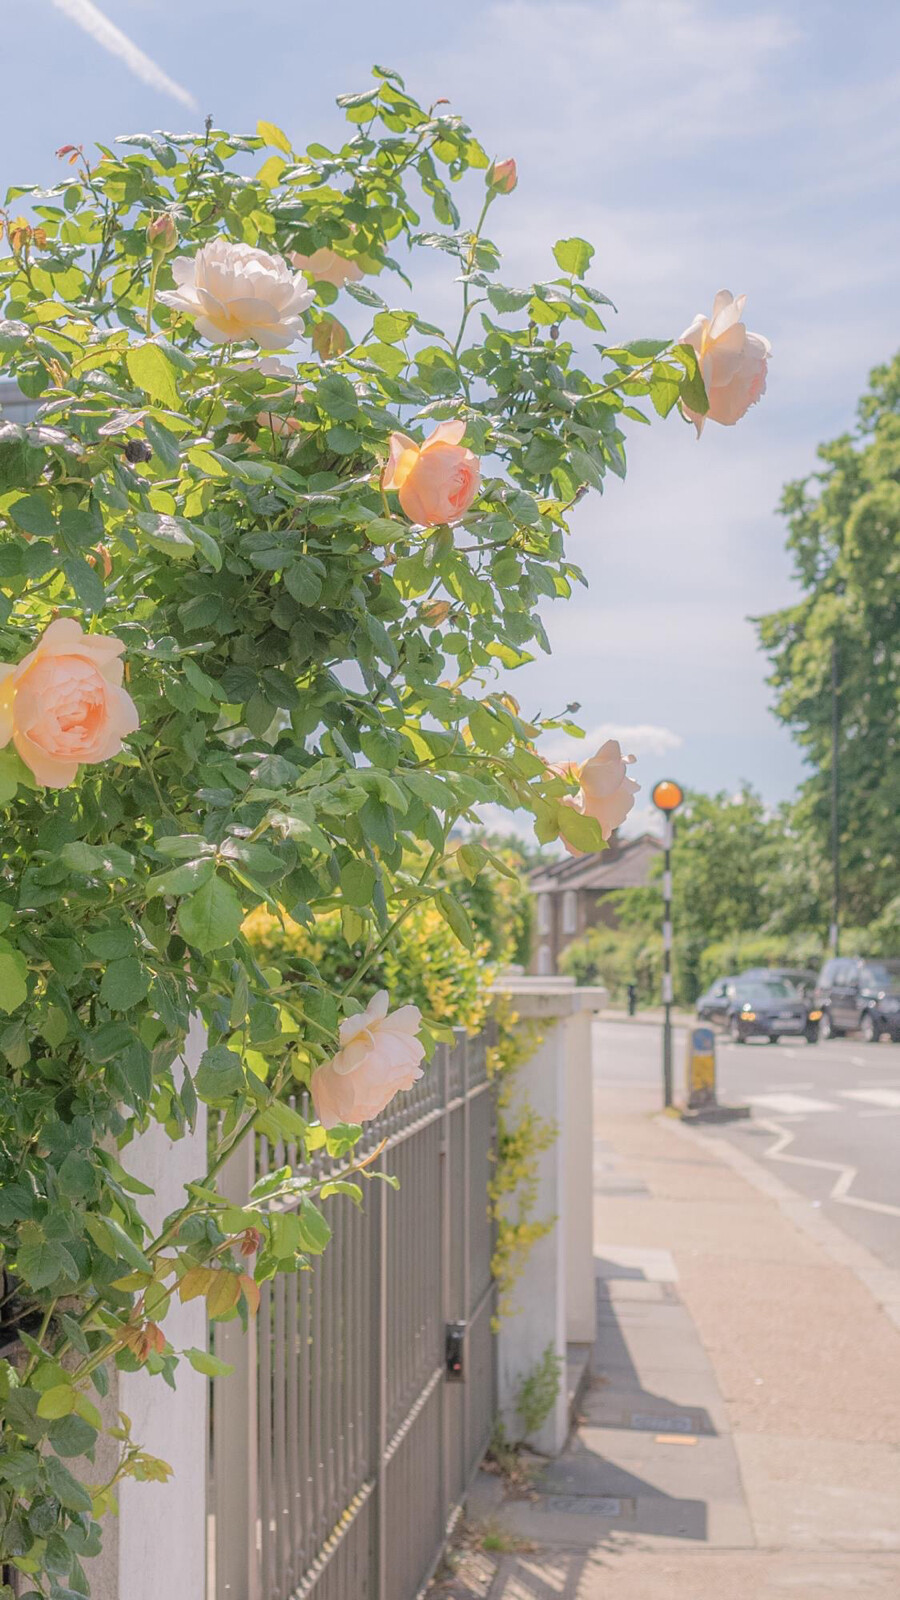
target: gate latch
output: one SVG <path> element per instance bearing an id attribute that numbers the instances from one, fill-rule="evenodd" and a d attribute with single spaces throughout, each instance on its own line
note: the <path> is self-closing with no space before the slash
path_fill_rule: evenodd
<path id="1" fill-rule="evenodd" d="M 446 1375 L 448 1382 L 465 1382 L 464 1356 L 465 1352 L 466 1326 L 464 1322 L 452 1322 L 445 1325 L 445 1355 Z"/>

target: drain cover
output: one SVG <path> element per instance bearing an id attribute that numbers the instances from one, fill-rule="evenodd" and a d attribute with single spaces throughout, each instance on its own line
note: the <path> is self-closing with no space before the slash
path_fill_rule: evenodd
<path id="1" fill-rule="evenodd" d="M 539 1508 L 546 1512 L 559 1512 L 610 1518 L 617 1518 L 633 1514 L 635 1503 L 632 1499 L 624 1500 L 612 1497 L 571 1495 L 567 1496 L 560 1495 L 547 1497 L 536 1503 L 535 1509 Z"/>

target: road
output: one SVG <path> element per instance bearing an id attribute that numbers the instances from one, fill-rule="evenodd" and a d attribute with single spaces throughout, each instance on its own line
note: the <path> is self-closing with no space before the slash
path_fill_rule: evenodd
<path id="1" fill-rule="evenodd" d="M 709 1127 L 705 1130 L 729 1140 L 759 1161 L 769 1163 L 780 1178 L 889 1267 L 900 1270 L 900 1044 L 868 1044 L 851 1037 L 809 1046 L 805 1041 L 772 1045 L 760 1040 L 738 1046 L 716 1034 L 719 1101 L 751 1104 L 751 1120 Z M 641 1097 L 648 1107 L 661 1103 L 661 1043 L 659 1026 L 637 1020 L 595 1022 L 595 1072 L 606 1089 L 617 1087 Z M 677 1028 L 674 1049 L 676 1099 L 683 1098 L 686 1028 Z"/>

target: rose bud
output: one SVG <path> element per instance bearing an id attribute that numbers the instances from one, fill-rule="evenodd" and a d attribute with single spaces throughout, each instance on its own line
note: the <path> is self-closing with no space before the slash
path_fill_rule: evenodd
<path id="1" fill-rule="evenodd" d="M 168 212 L 164 212 L 151 219 L 146 231 L 146 239 L 152 254 L 158 257 L 162 257 L 171 253 L 175 248 L 178 242 L 178 231 L 173 217 Z"/>
<path id="2" fill-rule="evenodd" d="M 487 185 L 498 192 L 507 194 L 513 191 L 517 185 L 517 165 L 514 158 L 508 158 L 502 161 L 492 163 L 487 174 Z"/>

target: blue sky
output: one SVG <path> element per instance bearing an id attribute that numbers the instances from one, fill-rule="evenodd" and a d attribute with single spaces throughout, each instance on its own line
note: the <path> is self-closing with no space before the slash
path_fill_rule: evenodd
<path id="1" fill-rule="evenodd" d="M 637 754 L 644 795 L 664 771 L 705 789 L 731 788 L 749 778 L 772 803 L 790 794 L 803 773 L 798 753 L 769 712 L 766 667 L 747 616 L 789 602 L 791 589 L 777 504 L 782 483 L 811 469 L 816 444 L 847 427 L 871 366 L 888 357 L 897 339 L 900 7 L 871 0 L 851 18 L 844 3 L 735 3 L 731 0 L 472 0 L 414 8 L 400 0 L 334 0 L 328 5 L 272 0 L 103 0 L 101 15 L 84 0 L 6 0 L 3 34 L 8 71 L 0 104 L 0 184 L 56 179 L 55 147 L 149 129 L 195 127 L 208 109 L 219 124 L 250 131 L 260 116 L 284 126 L 298 144 L 340 135 L 335 95 L 365 87 L 373 59 L 402 72 L 421 99 L 448 98 L 493 153 L 518 157 L 520 188 L 491 215 L 508 283 L 549 275 L 553 240 L 578 232 L 597 246 L 591 279 L 620 307 L 614 337 L 678 335 L 722 286 L 749 294 L 746 321 L 773 342 L 767 395 L 735 429 L 708 426 L 700 442 L 676 419 L 632 432 L 629 479 L 578 507 L 572 551 L 590 578 L 590 591 L 545 617 L 555 654 L 516 674 L 515 689 L 528 713 L 578 700 L 590 734 L 618 732 Z"/>

